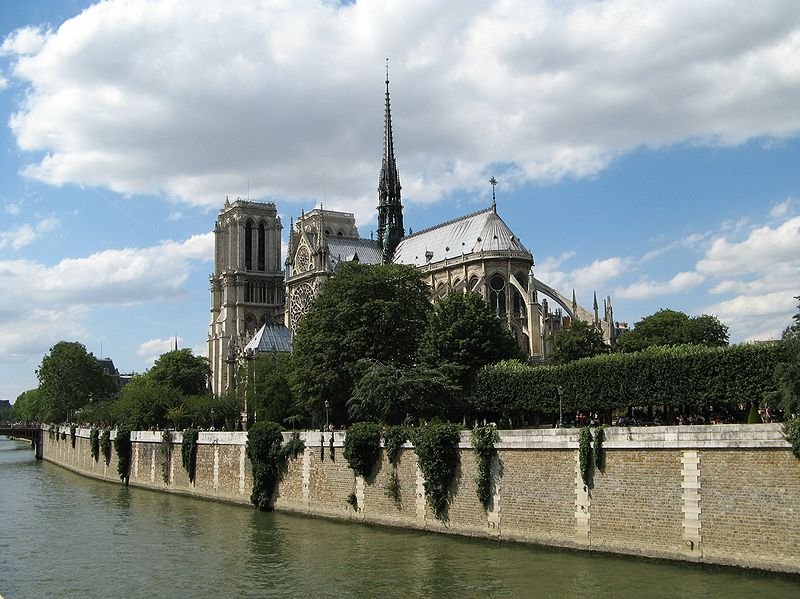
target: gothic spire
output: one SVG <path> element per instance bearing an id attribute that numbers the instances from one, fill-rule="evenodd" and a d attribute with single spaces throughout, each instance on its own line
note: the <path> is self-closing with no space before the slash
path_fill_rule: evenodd
<path id="1" fill-rule="evenodd" d="M 383 154 L 378 189 L 379 196 L 378 217 L 378 239 L 383 249 L 383 263 L 391 262 L 397 245 L 404 235 L 401 196 L 401 187 L 394 152 L 389 89 L 388 58 L 386 68 L 385 116 Z"/>

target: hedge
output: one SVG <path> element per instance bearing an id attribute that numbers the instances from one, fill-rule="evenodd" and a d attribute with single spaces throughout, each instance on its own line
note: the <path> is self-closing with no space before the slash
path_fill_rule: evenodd
<path id="1" fill-rule="evenodd" d="M 503 414 L 511 411 L 544 414 L 557 414 L 559 409 L 558 386 L 562 388 L 563 408 L 565 412 L 619 409 L 654 406 L 733 407 L 746 402 L 763 398 L 767 393 L 775 391 L 774 372 L 777 364 L 798 358 L 798 345 L 784 342 L 767 342 L 720 347 L 708 347 L 692 345 L 652 347 L 640 352 L 606 354 L 563 365 L 526 366 L 518 362 L 508 361 L 484 367 L 478 374 L 473 405 L 477 412 Z"/>

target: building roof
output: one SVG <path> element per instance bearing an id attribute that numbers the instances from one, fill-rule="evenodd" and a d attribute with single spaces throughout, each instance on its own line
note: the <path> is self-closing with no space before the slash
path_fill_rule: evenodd
<path id="1" fill-rule="evenodd" d="M 448 258 L 454 258 L 487 251 L 524 253 L 530 256 L 529 252 L 496 212 L 495 207 L 491 207 L 410 235 L 402 239 L 395 252 L 394 262 L 419 266 L 438 262 Z"/>
<path id="2" fill-rule="evenodd" d="M 326 237 L 328 248 L 330 263 L 335 267 L 338 263 L 353 261 L 356 256 L 361 264 L 381 264 L 382 260 L 382 251 L 379 242 L 369 239 L 333 236 Z"/>
<path id="3" fill-rule="evenodd" d="M 245 347 L 245 354 L 249 351 L 253 353 L 282 352 L 291 352 L 291 332 L 287 327 L 281 324 L 265 324 L 259 329 Z"/>

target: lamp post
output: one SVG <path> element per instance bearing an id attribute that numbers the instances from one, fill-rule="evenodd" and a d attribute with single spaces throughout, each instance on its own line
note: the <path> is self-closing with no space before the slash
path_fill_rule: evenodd
<path id="1" fill-rule="evenodd" d="M 562 386 L 558 385 L 557 389 L 559 401 L 559 428 L 563 428 L 563 402 L 562 400 L 563 390 Z"/>
<path id="2" fill-rule="evenodd" d="M 329 401 L 326 399 L 324 403 L 326 418 L 325 430 L 327 431 L 329 428 L 329 414 L 328 409 L 329 411 Z"/>

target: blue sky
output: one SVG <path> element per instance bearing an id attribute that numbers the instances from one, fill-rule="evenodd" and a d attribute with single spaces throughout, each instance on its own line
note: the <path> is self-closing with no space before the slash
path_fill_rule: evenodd
<path id="1" fill-rule="evenodd" d="M 674 3 L 517 1 L 448 3 L 425 0 L 352 2 L 168 0 L 89 1 L 0 2 L 0 144 L 0 399 L 11 399 L 36 384 L 35 370 L 48 349 L 59 340 L 78 340 L 94 353 L 112 357 L 121 370 L 143 372 L 177 335 L 181 345 L 205 353 L 214 219 L 226 196 L 276 201 L 286 232 L 291 217 L 318 205 L 355 212 L 362 236 L 374 229 L 383 124 L 384 58 L 389 56 L 396 155 L 403 188 L 406 226 L 417 230 L 487 206 L 491 200 L 490 176 L 498 177 L 498 211 L 536 257 L 535 275 L 590 307 L 593 292 L 612 298 L 616 320 L 633 322 L 663 307 L 720 317 L 736 342 L 777 337 L 796 311 L 800 278 L 800 5 L 795 1 Z"/>

